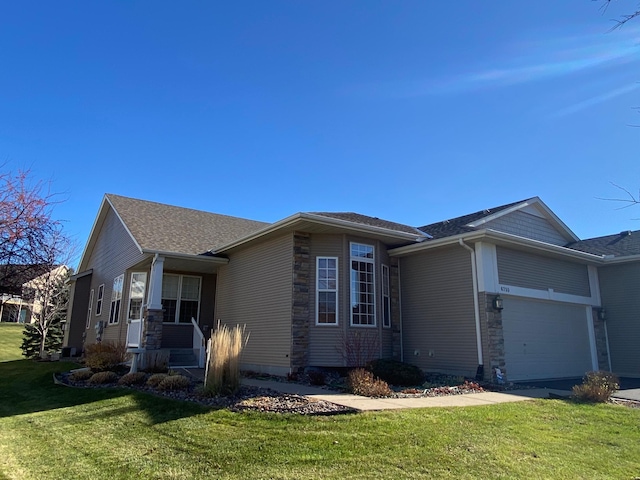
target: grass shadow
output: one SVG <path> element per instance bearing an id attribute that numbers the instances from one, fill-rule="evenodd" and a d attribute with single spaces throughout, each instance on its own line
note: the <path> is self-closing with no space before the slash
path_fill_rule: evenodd
<path id="1" fill-rule="evenodd" d="M 64 362 L 38 362 L 30 360 L 17 360 L 0 363 L 0 418 L 91 404 L 95 403 L 96 415 L 119 415 L 138 409 L 143 411 L 150 423 L 155 424 L 200 414 L 212 409 L 203 406 L 181 401 L 159 397 L 147 393 L 120 387 L 106 388 L 76 388 L 54 384 L 53 375 L 75 368 L 76 364 Z M 131 397 L 135 406 L 126 406 L 120 401 L 112 402 L 123 397 Z M 78 416 L 78 421 L 91 421 L 91 414 L 87 416 Z"/>

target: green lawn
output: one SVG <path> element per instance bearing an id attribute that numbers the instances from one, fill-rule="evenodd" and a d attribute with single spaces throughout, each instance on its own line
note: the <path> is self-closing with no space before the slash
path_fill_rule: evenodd
<path id="1" fill-rule="evenodd" d="M 555 399 L 480 407 L 411 410 L 321 417 L 219 411 L 122 389 L 76 389 L 52 384 L 52 373 L 70 368 L 70 364 L 16 360 L 0 363 L 0 479 L 158 479 L 247 478 L 251 479 L 456 478 L 632 478 L 640 476 L 640 410 L 610 405 L 577 405 Z"/>
<path id="2" fill-rule="evenodd" d="M 0 362 L 4 362 L 23 358 L 20 346 L 22 343 L 22 333 L 24 329 L 24 325 L 14 323 L 0 322 Z"/>

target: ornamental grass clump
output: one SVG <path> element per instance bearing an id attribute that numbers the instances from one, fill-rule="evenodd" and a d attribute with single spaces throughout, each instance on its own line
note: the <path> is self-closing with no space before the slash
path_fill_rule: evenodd
<path id="1" fill-rule="evenodd" d="M 93 376 L 94 374 L 95 373 L 90 370 L 86 369 L 81 369 L 83 370 L 77 370 L 70 374 L 69 379 L 74 382 L 82 382 L 87 380 Z"/>
<path id="2" fill-rule="evenodd" d="M 600 403 L 607 402 L 610 398 L 619 388 L 619 379 L 615 374 L 603 371 L 593 371 L 587 373 L 583 379 L 583 383 L 579 385 L 574 386 L 572 396 L 575 400 L 583 402 Z"/>
<path id="3" fill-rule="evenodd" d="M 362 368 L 360 368 L 349 371 L 347 383 L 350 392 L 356 395 L 371 397 L 385 397 L 389 396 L 393 393 L 389 386 L 385 381 L 375 377 L 370 371 Z"/>
<path id="4" fill-rule="evenodd" d="M 217 395 L 234 393 L 240 387 L 240 359 L 242 351 L 248 341 L 249 335 L 245 333 L 245 326 L 237 325 L 231 329 L 219 321 L 217 327 L 208 342 L 204 389 L 207 394 Z"/>
<path id="5" fill-rule="evenodd" d="M 146 382 L 146 386 L 147 386 L 155 388 L 166 378 L 170 376 L 166 373 L 157 373 L 152 375 L 148 378 Z"/>
<path id="6" fill-rule="evenodd" d="M 96 372 L 109 371 L 113 371 L 121 364 L 125 362 L 127 357 L 126 348 L 123 344 L 118 344 L 110 342 L 102 342 L 89 345 L 85 348 L 85 356 L 84 360 L 85 366 Z"/>

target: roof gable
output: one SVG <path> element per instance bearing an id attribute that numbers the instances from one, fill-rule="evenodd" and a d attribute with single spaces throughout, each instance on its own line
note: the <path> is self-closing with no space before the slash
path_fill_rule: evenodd
<path id="1" fill-rule="evenodd" d="M 476 231 L 482 229 L 491 229 L 560 245 L 570 241 L 577 241 L 578 237 L 537 197 L 524 200 L 504 205 L 420 227 L 420 230 L 431 235 L 437 239 Z M 530 219 L 531 225 L 525 226 L 523 220 Z"/>

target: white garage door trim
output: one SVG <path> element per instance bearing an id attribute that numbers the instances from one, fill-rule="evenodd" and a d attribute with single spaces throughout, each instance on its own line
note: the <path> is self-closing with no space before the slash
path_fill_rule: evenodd
<path id="1" fill-rule="evenodd" d="M 561 302 L 540 301 L 528 298 L 505 296 L 502 317 L 506 368 L 509 381 L 574 377 L 582 376 L 586 371 L 597 369 L 597 360 L 595 344 L 595 334 L 591 317 L 591 307 Z"/>

